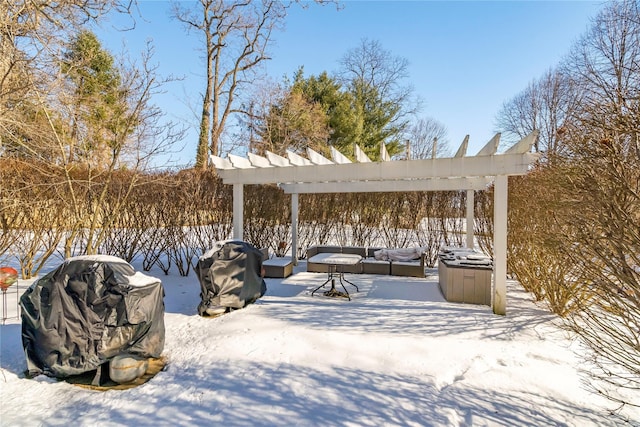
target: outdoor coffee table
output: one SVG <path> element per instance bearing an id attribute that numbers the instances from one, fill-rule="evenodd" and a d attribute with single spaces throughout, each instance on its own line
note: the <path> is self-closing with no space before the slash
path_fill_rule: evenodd
<path id="1" fill-rule="evenodd" d="M 345 282 L 355 287 L 357 292 L 359 291 L 358 287 L 344 277 L 343 267 L 356 265 L 361 262 L 362 256 L 355 254 L 329 253 L 320 253 L 312 257 L 307 261 L 315 263 L 324 264 L 328 266 L 328 277 L 325 282 L 312 291 L 312 297 L 316 291 L 331 281 L 331 289 L 325 292 L 325 296 L 346 296 L 350 301 L 350 296 L 343 282 Z M 336 276 L 345 292 L 343 293 L 335 289 L 335 282 Z"/>

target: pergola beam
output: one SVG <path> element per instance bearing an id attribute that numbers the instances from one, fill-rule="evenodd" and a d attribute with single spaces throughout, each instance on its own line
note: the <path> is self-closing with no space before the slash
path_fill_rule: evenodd
<path id="1" fill-rule="evenodd" d="M 247 169 L 238 168 L 226 169 L 217 169 L 225 184 L 311 183 L 323 182 L 384 181 L 407 179 L 449 178 L 464 177 L 478 177 L 502 175 L 522 175 L 527 173 L 531 164 L 537 159 L 537 155 L 530 153 L 515 153 L 474 157 L 444 158 L 398 161 L 362 163 L 319 165 L 310 164 L 296 167 L 285 167 L 265 168 L 255 167 Z"/>
<path id="2" fill-rule="evenodd" d="M 477 154 L 476 156 L 484 156 L 495 155 L 498 149 L 501 135 L 500 133 L 497 133 Z"/>
<path id="3" fill-rule="evenodd" d="M 457 151 L 454 157 L 458 158 L 459 157 L 464 157 L 466 154 L 468 146 L 469 136 L 470 135 L 466 135 L 463 141 Z"/>
<path id="4" fill-rule="evenodd" d="M 308 183 L 279 184 L 286 194 L 341 193 L 390 192 L 423 191 L 445 191 L 468 190 L 486 190 L 491 181 L 491 177 L 476 177 L 474 178 L 452 178 L 421 180 L 366 181 L 340 182 Z"/>

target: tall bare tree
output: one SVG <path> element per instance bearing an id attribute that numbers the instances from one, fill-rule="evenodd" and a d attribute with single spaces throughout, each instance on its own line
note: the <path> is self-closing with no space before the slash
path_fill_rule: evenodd
<path id="1" fill-rule="evenodd" d="M 497 116 L 497 127 L 502 133 L 505 141 L 514 143 L 535 130 L 539 130 L 539 136 L 535 143 L 534 150 L 552 157 L 562 151 L 560 144 L 560 133 L 566 119 L 571 116 L 579 102 L 579 95 L 570 76 L 560 70 L 548 70 L 542 77 L 530 83 L 527 88 L 505 103 L 503 105 Z"/>
<path id="2" fill-rule="evenodd" d="M 239 91 L 253 79 L 252 73 L 257 65 L 270 58 L 266 50 L 272 39 L 272 33 L 281 26 L 286 13 L 285 3 L 275 0 L 250 1 L 246 0 L 223 1 L 215 0 L 199 0 L 194 8 L 186 8 L 180 3 L 174 3 L 173 15 L 190 29 L 199 32 L 205 39 L 206 85 L 202 101 L 202 109 L 195 167 L 206 168 L 208 154 L 218 155 L 220 139 L 231 114 L 238 111 L 234 103 Z"/>
<path id="3" fill-rule="evenodd" d="M 442 157 L 449 154 L 449 148 L 447 139 L 447 132 L 445 126 L 437 120 L 429 117 L 425 117 L 420 119 L 410 126 L 407 135 L 408 138 L 406 142 L 408 144 L 406 154 L 409 159 L 425 159 L 438 157 Z"/>
<path id="4" fill-rule="evenodd" d="M 238 105 L 238 99 L 244 89 L 254 81 L 256 73 L 262 63 L 270 58 L 268 50 L 273 40 L 275 30 L 282 29 L 288 8 L 298 1 L 286 2 L 278 0 L 198 0 L 195 6 L 189 8 L 178 2 L 174 2 L 173 14 L 176 19 L 203 36 L 206 68 L 206 84 L 202 100 L 202 108 L 196 158 L 196 167 L 206 169 L 208 154 L 219 155 L 221 138 L 231 118 L 234 113 L 248 113 Z M 330 0 L 314 0 L 318 4 L 334 3 Z"/>
<path id="5" fill-rule="evenodd" d="M 326 142 L 329 136 L 328 118 L 320 105 L 307 99 L 300 90 L 285 90 L 280 99 L 270 104 L 255 127 L 258 138 L 253 147 L 254 151 L 263 155 L 266 150 L 273 152 L 280 155 L 285 155 L 286 150 L 291 150 L 300 154 L 304 154 L 307 147 L 329 155 Z"/>

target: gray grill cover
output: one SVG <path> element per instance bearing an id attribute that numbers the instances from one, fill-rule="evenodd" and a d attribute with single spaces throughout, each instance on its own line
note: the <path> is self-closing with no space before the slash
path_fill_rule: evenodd
<path id="1" fill-rule="evenodd" d="M 219 243 L 200 257 L 195 270 L 201 285 L 201 301 L 198 307 L 199 314 L 205 316 L 207 308 L 226 307 L 234 309 L 242 308 L 254 302 L 266 293 L 266 284 L 261 274 L 262 266 L 262 252 L 251 244 L 241 241 L 224 241 Z"/>
<path id="2" fill-rule="evenodd" d="M 55 270 L 33 283 L 19 300 L 22 310 L 22 339 L 29 375 L 45 374 L 60 378 L 76 375 L 95 370 L 118 354 L 126 353 L 146 357 L 159 357 L 163 351 L 165 338 L 164 315 L 164 291 L 160 280 L 135 272 L 132 266 L 119 257 L 101 256 L 81 256 L 68 259 Z"/>

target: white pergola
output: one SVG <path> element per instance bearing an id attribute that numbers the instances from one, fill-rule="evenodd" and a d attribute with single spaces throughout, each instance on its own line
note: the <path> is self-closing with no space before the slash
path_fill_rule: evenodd
<path id="1" fill-rule="evenodd" d="M 385 146 L 381 145 L 381 161 L 372 162 L 359 146 L 355 147 L 355 163 L 331 146 L 331 160 L 308 148 L 306 158 L 290 151 L 283 157 L 270 152 L 264 157 L 249 153 L 246 158 L 230 154 L 227 159 L 211 155 L 211 161 L 225 184 L 233 185 L 233 238 L 243 240 L 243 186 L 251 184 L 277 184 L 288 194 L 292 195 L 291 219 L 292 223 L 292 255 L 297 264 L 298 195 L 306 193 L 331 193 L 421 191 L 466 191 L 467 247 L 474 247 L 474 190 L 487 190 L 489 183 L 494 182 L 494 232 L 493 295 L 492 302 L 494 314 L 506 314 L 507 200 L 508 176 L 526 174 L 539 155 L 529 152 L 539 133 L 535 131 L 501 154 L 497 154 L 500 137 L 499 132 L 474 156 L 466 156 L 469 136 L 465 138 L 454 157 L 391 161 Z"/>

